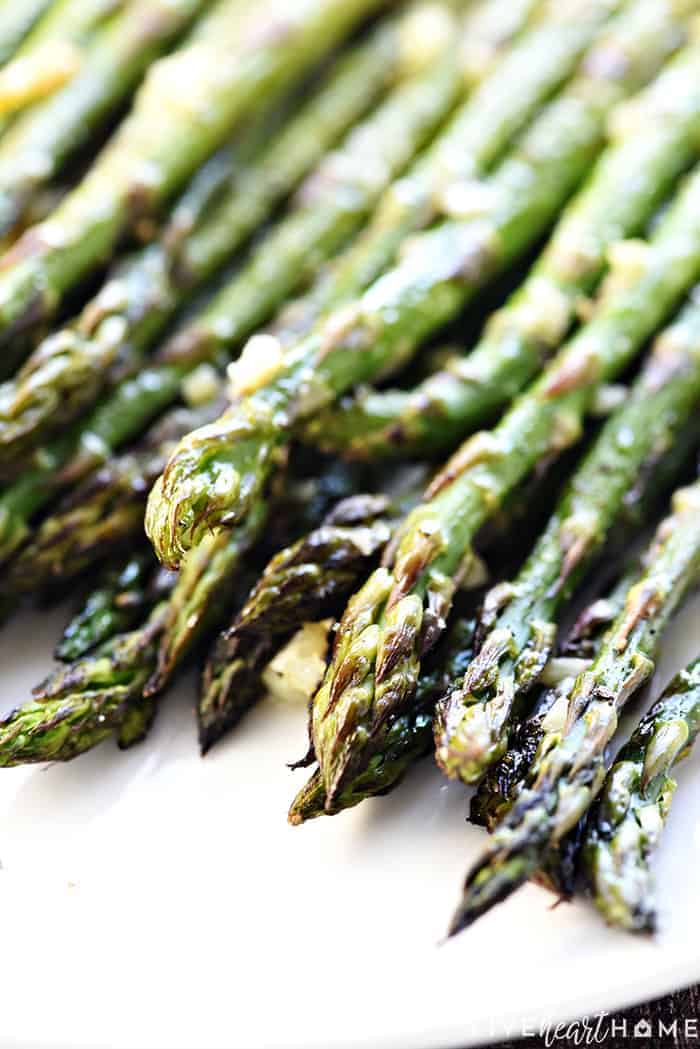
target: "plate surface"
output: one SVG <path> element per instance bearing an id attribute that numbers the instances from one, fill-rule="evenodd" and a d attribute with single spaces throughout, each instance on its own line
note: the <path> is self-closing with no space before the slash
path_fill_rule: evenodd
<path id="1" fill-rule="evenodd" d="M 55 1049 L 439 1049 L 517 1034 L 545 1023 L 616 1008 L 700 980 L 700 754 L 679 772 L 680 786 L 658 867 L 663 928 L 654 943 L 608 931 L 585 902 L 551 909 L 552 898 L 531 885 L 448 945 L 439 945 L 466 868 L 483 843 L 483 832 L 464 823 L 467 795 L 459 785 L 446 784 L 427 760 L 395 794 L 295 830 L 285 823 L 286 808 L 301 778 L 284 767 L 305 749 L 305 711 L 266 702 L 204 760 L 197 756 L 191 710 L 193 682 L 186 682 L 166 700 L 149 741 L 123 755 L 110 742 L 69 765 L 0 772 L 0 910 L 2 918 L 0 1045 Z M 46 668 L 62 618 L 53 614 L 21 618 L 0 634 L 4 709 L 23 699 Z M 700 636 L 700 597 L 689 604 L 668 638 L 655 689 L 695 652 Z"/>

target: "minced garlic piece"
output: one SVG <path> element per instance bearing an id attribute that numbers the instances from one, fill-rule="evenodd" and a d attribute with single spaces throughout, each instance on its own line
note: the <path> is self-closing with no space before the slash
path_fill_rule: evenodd
<path id="1" fill-rule="evenodd" d="M 278 338 L 269 334 L 258 334 L 248 340 L 239 359 L 228 366 L 227 372 L 233 396 L 247 396 L 274 379 L 282 368 L 284 357 L 282 346 Z"/>
<path id="2" fill-rule="evenodd" d="M 328 636 L 332 623 L 332 619 L 317 623 L 306 623 L 274 658 L 263 673 L 263 683 L 266 689 L 273 698 L 285 703 L 299 705 L 308 703 L 320 685 L 325 670 Z"/>

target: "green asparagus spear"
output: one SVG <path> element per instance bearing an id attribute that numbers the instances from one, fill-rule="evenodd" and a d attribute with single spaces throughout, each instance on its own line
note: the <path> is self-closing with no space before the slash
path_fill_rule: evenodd
<path id="1" fill-rule="evenodd" d="M 446 636 L 431 654 L 426 667 L 419 680 L 414 709 L 393 718 L 386 735 L 382 748 L 373 755 L 366 769 L 353 779 L 342 792 L 329 803 L 320 771 L 316 771 L 308 782 L 298 793 L 289 811 L 289 822 L 295 826 L 321 815 L 334 815 L 370 797 L 386 794 L 399 784 L 412 765 L 430 752 L 432 743 L 431 721 L 435 703 L 455 674 L 459 674 L 470 660 L 475 627 L 475 617 L 465 615 L 456 618 Z"/>
<path id="2" fill-rule="evenodd" d="M 371 796 L 385 793 L 397 784 L 411 765 L 432 750 L 431 730 L 429 724 L 436 702 L 445 692 L 451 680 L 462 674 L 471 661 L 473 649 L 477 595 L 472 590 L 458 605 L 457 614 L 445 635 L 426 658 L 418 683 L 416 700 L 409 711 L 391 714 L 383 743 L 371 757 L 368 768 L 357 776 L 338 799 L 329 803 L 320 772 L 314 773 L 308 785 L 301 790 L 290 812 L 290 822 L 298 823 L 323 813 L 334 814 Z M 507 504 L 502 525 L 503 534 L 512 533 L 515 527 L 522 534 L 524 523 L 526 536 L 539 514 L 532 514 L 533 504 L 538 507 L 547 481 L 545 475 Z M 499 550 L 500 532 L 491 531 L 479 537 L 480 549 L 487 549 L 490 554 Z M 475 579 L 470 582 L 477 588 L 481 584 Z M 264 626 L 265 618 L 258 624 Z"/>
<path id="3" fill-rule="evenodd" d="M 203 754 L 239 721 L 241 717 L 262 692 L 261 674 L 270 660 L 304 622 L 318 621 L 338 612 L 343 600 L 377 560 L 391 533 L 390 500 L 380 496 L 355 496 L 341 502 L 318 528 L 275 556 L 266 568 L 229 629 L 218 639 L 206 664 L 198 707 L 199 742 Z"/>
<path id="4" fill-rule="evenodd" d="M 379 108 L 351 132 L 338 151 L 330 153 L 300 187 L 291 213 L 260 242 L 252 256 L 197 317 L 173 336 L 160 352 L 161 359 L 184 368 L 193 359 L 210 359 L 218 353 L 229 353 L 274 312 L 293 290 L 315 274 L 321 263 L 343 245 L 366 217 L 389 180 L 400 172 L 432 135 L 458 98 L 463 85 L 456 50 L 450 42 L 426 72 L 399 85 Z"/>
<path id="5" fill-rule="evenodd" d="M 145 627 L 112 639 L 85 658 L 56 671 L 36 691 L 37 698 L 12 711 L 0 721 L 0 766 L 57 760 L 67 761 L 90 749 L 120 729 L 130 709 L 139 704 L 142 691 L 155 659 L 156 639 L 161 630 L 166 602 L 153 609 Z"/>
<path id="6" fill-rule="evenodd" d="M 257 383 L 238 384 L 241 395 L 216 424 L 185 437 L 150 495 L 146 528 L 160 558 L 171 566 L 211 527 L 227 526 L 245 516 L 247 506 L 270 473 L 276 447 L 287 438 L 290 429 L 358 383 L 389 373 L 410 358 L 424 338 L 456 315 L 489 279 L 506 268 L 542 234 L 588 168 L 601 146 L 605 119 L 613 102 L 649 76 L 657 61 L 661 61 L 671 44 L 667 9 L 658 23 L 659 5 L 640 0 L 607 31 L 586 58 L 581 76 L 548 107 L 488 182 L 489 205 L 480 219 L 447 221 L 417 238 L 401 263 L 371 286 L 358 301 L 333 313 L 312 333 L 287 352 L 270 349 Z M 625 59 L 612 63 L 609 56 L 620 48 Z"/>
<path id="7" fill-rule="evenodd" d="M 380 740 L 388 711 L 410 705 L 422 656 L 442 632 L 457 584 L 473 562 L 473 538 L 499 505 L 536 467 L 581 440 L 585 417 L 601 384 L 616 378 L 700 275 L 700 169 L 693 172 L 644 249 L 644 262 L 630 284 L 603 300 L 595 317 L 572 338 L 528 391 L 520 397 L 494 430 L 476 435 L 457 452 L 434 481 L 423 504 L 410 513 L 398 532 L 387 566 L 375 572 L 349 604 L 341 624 L 340 641 L 324 683 L 314 702 L 314 741 L 330 795 L 341 789 L 345 778 L 361 768 L 367 751 Z"/>
<path id="8" fill-rule="evenodd" d="M 155 364 L 115 391 L 114 397 L 78 430 L 82 451 L 92 465 L 99 444 L 106 451 L 176 398 L 183 378 L 204 359 L 210 359 L 252 328 L 302 275 L 305 267 L 314 268 L 318 260 L 352 229 L 393 171 L 400 169 L 429 134 L 460 88 L 457 62 L 445 59 L 402 86 L 365 123 L 352 132 L 343 150 L 331 156 L 305 184 L 302 205 L 277 227 L 254 252 L 249 262 L 203 313 L 177 333 L 162 349 Z M 68 434 L 52 448 L 39 452 L 37 470 L 25 475 L 9 497 L 11 517 L 31 515 L 46 499 L 48 488 L 37 479 L 46 477 L 46 465 L 51 462 L 54 483 L 62 483 L 56 476 L 56 464 L 70 457 L 75 448 L 75 435 Z M 25 524 L 11 524 L 4 550 L 7 554 L 21 541 Z"/>
<path id="9" fill-rule="evenodd" d="M 301 0 L 283 11 L 272 0 L 250 13 L 240 26 L 236 17 L 237 0 L 220 0 L 190 42 L 168 57 L 154 64 L 136 98 L 135 106 L 82 182 L 44 223 L 27 231 L 5 257 L 0 278 L 0 341 L 4 346 L 20 332 L 53 314 L 68 291 L 111 254 L 125 230 L 167 200 L 253 109 L 271 101 L 364 18 L 381 7 L 381 0 Z"/>
<path id="10" fill-rule="evenodd" d="M 657 922 L 650 863 L 659 843 L 677 785 L 671 774 L 674 765 L 691 751 L 700 728 L 700 660 L 695 660 L 672 681 L 662 696 L 651 708 L 617 756 L 589 818 L 583 853 L 585 865 L 596 905 L 608 923 L 634 931 L 654 932 Z"/>
<path id="11" fill-rule="evenodd" d="M 71 760 L 115 732 L 120 733 L 126 720 L 128 734 L 121 743 L 131 742 L 135 722 L 140 732 L 144 731 L 152 714 L 151 698 L 156 692 L 154 676 L 158 671 L 158 690 L 166 686 L 165 661 L 159 658 L 159 648 L 168 652 L 168 674 L 172 673 L 208 631 L 216 629 L 230 612 L 232 579 L 263 527 L 267 509 L 262 500 L 247 523 L 232 533 L 211 538 L 188 558 L 168 598 L 160 602 L 151 612 L 144 625 L 128 633 L 113 637 L 88 656 L 55 672 L 35 690 L 35 700 L 13 711 L 0 722 L 0 766 L 55 760 Z M 148 704 L 145 714 L 141 709 L 145 697 Z"/>
<path id="12" fill-rule="evenodd" d="M 78 463 L 74 462 L 66 472 L 72 478 L 89 466 L 101 457 L 101 448 L 106 458 L 109 448 L 122 441 L 177 395 L 182 372 L 197 363 L 181 359 L 175 367 L 164 362 L 158 367 L 146 371 L 114 393 L 114 398 L 95 414 L 75 436 L 82 437 Z M 5 502 L 7 526 L 1 547 L 5 556 L 18 544 L 25 533 L 27 519 L 39 508 L 62 475 L 57 471 L 75 451 L 75 437 L 70 436 L 41 452 L 37 465 L 12 491 Z M 135 286 L 115 286 L 109 282 L 94 311 L 87 310 L 87 329 L 103 330 L 106 342 L 114 332 L 111 321 L 115 318 L 133 332 L 141 316 L 149 326 L 153 317 L 150 295 L 142 293 L 161 282 L 157 275 L 161 266 L 157 265 L 151 280 L 144 282 L 138 271 Z M 90 386 L 73 352 L 66 352 L 64 368 L 57 359 L 58 353 L 48 353 L 45 373 L 54 380 L 57 366 L 65 376 L 78 377 L 78 391 Z M 44 414 L 40 401 L 46 392 L 41 365 L 37 376 L 30 376 L 30 382 L 38 388 L 37 398 L 25 387 L 27 413 L 25 420 L 31 430 L 33 415 L 40 421 Z M 118 311 L 124 298 L 130 303 L 134 321 Z M 15 436 L 22 443 L 22 418 Z M 49 397 L 48 412 L 54 411 L 53 397 Z M 99 350 L 96 357 L 106 363 Z M 63 332 L 58 342 L 66 339 Z M 11 389 L 7 399 L 12 400 Z"/>
<path id="13" fill-rule="evenodd" d="M 116 361 L 119 377 L 134 370 L 175 312 L 240 246 L 344 132 L 360 118 L 386 86 L 416 64 L 408 62 L 410 31 L 417 32 L 418 10 L 397 20 L 380 24 L 367 41 L 357 46 L 330 71 L 310 100 L 281 128 L 254 125 L 246 140 L 213 159 L 182 196 L 158 240 L 118 267 L 75 324 L 45 339 L 13 380 L 0 387 L 0 462 L 16 462 L 47 433 L 67 423 L 96 400 L 101 389 L 110 381 Z M 426 62 L 431 48 L 425 44 Z"/>
<path id="14" fill-rule="evenodd" d="M 162 469 L 176 441 L 196 425 L 215 418 L 221 407 L 221 398 L 198 407 L 173 409 L 157 422 L 136 447 L 112 459 L 89 475 L 61 501 L 55 511 L 42 522 L 33 539 L 10 565 L 5 578 L 6 590 L 15 593 L 30 593 L 46 585 L 71 578 L 142 534 L 146 496 L 153 482 Z"/>
<path id="15" fill-rule="evenodd" d="M 504 817 L 526 784 L 527 775 L 546 732 L 565 721 L 568 702 L 579 672 L 588 667 L 600 648 L 606 632 L 624 606 L 627 593 L 637 575 L 636 571 L 622 577 L 607 597 L 596 601 L 585 610 L 567 639 L 566 651 L 571 654 L 555 659 L 544 674 L 548 679 L 556 668 L 558 681 L 550 681 L 539 697 L 532 712 L 517 725 L 505 756 L 488 770 L 470 804 L 470 819 L 493 830 Z M 584 817 L 550 849 L 534 879 L 564 899 L 571 899 L 576 889 L 586 822 Z"/>
<path id="16" fill-rule="evenodd" d="M 72 662 L 84 656 L 105 641 L 136 626 L 166 594 L 168 589 L 174 585 L 175 575 L 161 569 L 154 571 L 154 560 L 145 551 L 129 555 L 120 565 L 111 564 L 102 574 L 98 586 L 92 590 L 83 605 L 66 627 L 55 651 L 56 658 L 63 662 Z"/>
<path id="17" fill-rule="evenodd" d="M 450 450 L 474 428 L 490 421 L 535 375 L 542 362 L 556 348 L 575 319 L 581 298 L 592 291 L 604 268 L 606 252 L 615 241 L 638 234 L 678 177 L 695 158 L 700 112 L 699 80 L 700 46 L 691 43 L 648 90 L 620 108 L 615 123 L 623 124 L 622 137 L 604 152 L 588 182 L 559 220 L 550 242 L 525 281 L 501 310 L 496 312 L 474 350 L 467 355 L 455 355 L 414 389 L 377 391 L 367 389 L 311 419 L 304 437 L 320 447 L 357 458 L 402 457 Z M 639 176 L 630 181 L 630 170 Z"/>
<path id="18" fill-rule="evenodd" d="M 445 128 L 404 177 L 393 183 L 382 197 L 368 226 L 333 264 L 308 296 L 284 310 L 279 323 L 283 331 L 303 331 L 328 303 L 346 301 L 360 293 L 392 263 L 404 237 L 430 225 L 439 215 L 441 198 L 451 185 L 483 177 L 503 154 L 513 138 L 543 102 L 570 75 L 601 19 L 603 7 L 587 4 L 564 5 L 564 9 L 547 3 L 533 6 L 537 25 L 499 59 L 504 42 L 521 25 L 502 27 L 500 41 L 488 41 L 489 72 L 470 97 L 459 106 Z M 466 25 L 465 44 L 469 50 L 476 44 L 476 75 L 483 76 L 484 31 L 480 24 L 495 6 L 502 20 L 503 4 L 489 5 L 477 10 Z"/>
<path id="19" fill-rule="evenodd" d="M 525 785 L 527 775 L 549 725 L 561 723 L 566 711 L 569 698 L 579 672 L 592 662 L 597 655 L 607 632 L 624 606 L 627 593 L 638 573 L 638 565 L 633 572 L 625 573 L 605 597 L 597 599 L 587 606 L 579 617 L 566 640 L 559 666 L 563 666 L 563 676 L 557 683 L 543 689 L 531 712 L 518 723 L 512 735 L 507 753 L 487 771 L 470 803 L 470 818 L 472 822 L 486 826 L 491 832 L 503 818 Z"/>
<path id="20" fill-rule="evenodd" d="M 483 639 L 478 652 L 463 679 L 455 681 L 437 709 L 435 729 L 437 762 L 447 775 L 471 784 L 479 781 L 491 765 L 502 757 L 508 745 L 513 712 L 522 698 L 538 680 L 554 649 L 559 614 L 586 576 L 623 512 L 630 507 L 628 498 L 638 476 L 651 477 L 656 463 L 670 453 L 689 427 L 700 403 L 700 300 L 691 301 L 677 321 L 663 333 L 621 408 L 613 415 L 571 479 L 551 519 L 515 580 L 495 587 L 486 598 L 482 620 Z"/>
<path id="21" fill-rule="evenodd" d="M 672 515 L 663 522 L 646 557 L 646 569 L 628 592 L 625 605 L 606 638 L 593 667 L 579 676 L 569 701 L 565 724 L 547 733 L 540 746 L 525 788 L 492 836 L 483 855 L 467 875 L 463 897 L 451 924 L 450 935 L 459 932 L 519 887 L 538 868 L 548 847 L 561 839 L 587 811 L 605 780 L 605 752 L 617 728 L 619 712 L 629 698 L 650 678 L 663 631 L 686 593 L 700 581 L 700 482 L 675 495 Z"/>
<path id="22" fill-rule="evenodd" d="M 128 99 L 148 67 L 188 25 L 204 6 L 203 0 L 145 0 L 116 14 L 82 51 L 77 70 L 64 86 L 17 117 L 0 140 L 0 236 L 5 236 L 16 226 L 33 194 L 59 175 L 69 160 L 107 121 L 111 113 Z"/>

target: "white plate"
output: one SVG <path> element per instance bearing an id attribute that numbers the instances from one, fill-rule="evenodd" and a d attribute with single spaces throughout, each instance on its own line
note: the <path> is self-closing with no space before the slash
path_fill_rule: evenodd
<path id="1" fill-rule="evenodd" d="M 465 823 L 465 791 L 444 783 L 429 761 L 417 769 L 394 795 L 294 830 L 284 822 L 288 803 L 302 779 L 284 767 L 305 749 L 305 712 L 265 703 L 203 761 L 195 747 L 190 680 L 165 702 L 149 742 L 122 755 L 110 742 L 69 765 L 0 772 L 0 930 L 0 1043 L 4 1046 L 139 1049 L 439 1049 L 517 1034 L 533 1026 L 630 1004 L 700 980 L 700 754 L 680 774 L 681 784 L 658 866 L 663 926 L 655 943 L 608 931 L 585 902 L 552 909 L 547 892 L 529 886 L 447 946 L 439 945 L 465 870 L 483 843 L 483 833 Z M 22 699 L 47 665 L 60 618 L 34 615 L 12 624 L 0 637 L 5 708 Z M 693 601 L 670 636 L 657 684 L 698 648 L 700 600 Z"/>

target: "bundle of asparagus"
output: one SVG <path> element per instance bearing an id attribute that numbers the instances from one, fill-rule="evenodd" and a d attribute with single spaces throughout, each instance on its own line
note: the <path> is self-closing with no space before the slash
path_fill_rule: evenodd
<path id="1" fill-rule="evenodd" d="M 583 883 L 609 923 L 647 932 L 656 924 L 650 865 L 674 794 L 672 767 L 691 748 L 700 725 L 698 663 L 685 668 L 654 705 L 612 763 L 608 753 L 624 703 L 649 679 L 670 615 L 700 579 L 700 483 L 679 490 L 650 547 L 570 624 L 601 568 L 644 539 L 671 490 L 685 483 L 700 446 L 700 45 L 696 39 L 700 0 L 304 0 L 285 7 L 272 0 L 37 0 L 0 12 L 0 294 L 0 543 L 4 610 L 74 580 L 82 601 L 55 647 L 59 666 L 0 722 L 0 766 L 71 759 L 111 737 L 124 748 L 146 737 L 168 686 L 195 655 L 203 661 L 196 715 L 200 749 L 206 753 L 263 697 L 272 667 L 287 659 L 281 687 L 309 699 L 309 751 L 297 767 L 314 767 L 288 812 L 292 825 L 339 812 L 394 789 L 416 761 L 433 751 L 445 774 L 477 786 L 470 815 L 492 833 L 484 855 L 470 871 L 451 931 L 456 933 L 531 877 L 568 897 Z M 293 660 L 311 642 L 319 681 L 294 685 Z"/>

